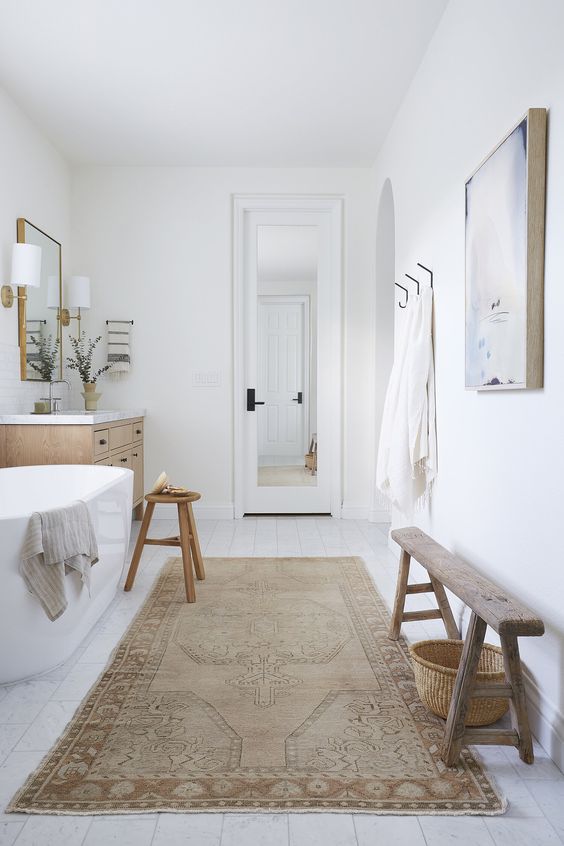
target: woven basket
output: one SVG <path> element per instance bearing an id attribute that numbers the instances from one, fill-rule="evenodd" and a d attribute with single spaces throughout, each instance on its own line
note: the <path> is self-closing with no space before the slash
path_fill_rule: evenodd
<path id="1" fill-rule="evenodd" d="M 443 639 L 422 641 L 409 646 L 418 693 L 424 704 L 437 715 L 446 719 L 448 714 L 458 668 L 462 654 L 464 641 Z M 492 699 L 472 699 L 465 721 L 468 726 L 482 726 L 496 722 L 508 709 L 508 699 Z M 488 644 L 483 644 L 476 680 L 476 684 L 503 683 L 505 678 L 501 648 Z"/>

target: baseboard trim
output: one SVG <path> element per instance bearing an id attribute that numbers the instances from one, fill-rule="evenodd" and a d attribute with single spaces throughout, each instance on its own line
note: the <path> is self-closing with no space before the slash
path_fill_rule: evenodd
<path id="1" fill-rule="evenodd" d="M 341 511 L 341 518 L 343 519 L 364 520 L 368 519 L 368 507 L 362 506 L 352 506 L 343 504 Z"/>
<path id="2" fill-rule="evenodd" d="M 389 523 L 391 520 L 391 514 L 390 510 L 386 509 L 370 509 L 368 513 L 368 518 L 369 522 L 378 523 Z"/>
<path id="3" fill-rule="evenodd" d="M 232 503 L 202 503 L 196 502 L 193 506 L 195 516 L 200 519 L 221 520 L 230 520 L 234 519 L 234 508 Z M 174 511 L 169 505 L 163 504 L 158 504 L 155 506 L 154 519 L 174 519 L 175 515 Z"/>
<path id="4" fill-rule="evenodd" d="M 524 674 L 527 692 L 527 699 L 530 725 L 532 733 L 560 770 L 564 772 L 564 716 L 553 703 L 548 700 L 541 692 L 529 673 L 525 669 Z"/>

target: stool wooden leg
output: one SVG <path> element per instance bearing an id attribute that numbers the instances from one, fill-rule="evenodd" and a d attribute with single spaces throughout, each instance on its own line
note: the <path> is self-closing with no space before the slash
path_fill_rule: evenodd
<path id="1" fill-rule="evenodd" d="M 142 553 L 145 540 L 147 535 L 153 512 L 155 507 L 155 503 L 149 502 L 144 515 L 135 547 L 128 573 L 124 587 L 124 591 L 130 591 L 133 585 L 136 575 Z"/>
<path id="2" fill-rule="evenodd" d="M 192 560 L 190 548 L 190 526 L 188 516 L 188 511 L 186 507 L 186 503 L 177 503 L 180 535 L 180 543 L 182 554 L 186 594 L 187 602 L 192 603 L 196 601 L 195 589 L 192 566 Z"/>
<path id="3" fill-rule="evenodd" d="M 191 539 L 190 540 L 195 570 L 198 580 L 205 580 L 205 570 L 201 551 L 199 541 L 195 519 L 193 513 L 192 505 L 189 501 L 187 504 L 187 514 L 189 523 Z"/>
<path id="4" fill-rule="evenodd" d="M 400 560 L 397 585 L 393 612 L 388 635 L 389 640 L 399 640 L 400 631 L 404 610 L 411 558 L 409 554 L 404 550 L 402 550 Z"/>
<path id="5" fill-rule="evenodd" d="M 530 764 L 534 763 L 534 755 L 532 739 L 529 725 L 524 685 L 517 637 L 500 635 L 500 638 L 507 682 L 512 686 L 513 696 L 509 701 L 512 728 L 516 731 L 519 737 L 518 749 L 520 758 L 526 763 Z"/>
<path id="6" fill-rule="evenodd" d="M 465 731 L 465 722 L 470 700 L 470 695 L 475 683 L 478 665 L 486 630 L 486 623 L 476 614 L 472 613 L 465 641 L 460 664 L 456 678 L 445 730 L 444 739 L 441 757 L 447 766 L 454 766 L 458 760 Z"/>

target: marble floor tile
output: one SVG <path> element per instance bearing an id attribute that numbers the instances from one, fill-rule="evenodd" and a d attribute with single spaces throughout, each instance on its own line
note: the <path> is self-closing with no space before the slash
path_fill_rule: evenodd
<path id="1" fill-rule="evenodd" d="M 128 815 L 121 816 L 95 817 L 90 825 L 81 846 L 110 846 L 114 844 L 118 846 L 151 846 L 157 821 L 156 815 L 139 816 L 134 818 Z"/>
<path id="2" fill-rule="evenodd" d="M 0 846 L 12 846 L 22 829 L 24 824 L 23 822 L 5 822 L 0 824 Z"/>
<path id="3" fill-rule="evenodd" d="M 310 813 L 289 814 L 289 846 L 357 846 L 357 839 L 352 815 L 347 813 L 340 814 Z"/>
<path id="4" fill-rule="evenodd" d="M 87 816 L 38 816 L 32 815 L 25 823 L 17 839 L 17 846 L 81 846 L 91 822 L 91 818 Z"/>
<path id="5" fill-rule="evenodd" d="M 396 846 L 426 846 L 423 833 L 417 817 L 358 814 L 353 816 L 358 846 L 385 846 L 392 843 Z"/>
<path id="6" fill-rule="evenodd" d="M 494 846 L 494 841 L 482 818 L 472 816 L 466 817 L 453 816 L 449 817 L 441 816 L 420 816 L 419 820 L 427 846 L 451 846 L 455 844 L 459 846 Z"/>
<path id="7" fill-rule="evenodd" d="M 15 747 L 15 751 L 49 750 L 60 736 L 80 704 L 80 700 L 72 701 L 60 701 L 52 700 L 46 704 L 38 716 L 22 736 Z"/>
<path id="8" fill-rule="evenodd" d="M 225 814 L 220 842 L 222 846 L 242 846 L 246 844 L 254 846 L 288 846 L 288 818 L 287 814 L 249 813 L 250 814 Z"/>
<path id="9" fill-rule="evenodd" d="M 562 842 L 554 829 L 546 819 L 521 819 L 494 817 L 485 820 L 485 824 L 496 846 L 561 846 Z"/>
<path id="10" fill-rule="evenodd" d="M 223 815 L 212 813 L 196 813 L 192 814 L 160 814 L 158 820 L 152 843 L 152 846 L 220 846 L 221 835 L 223 826 Z"/>

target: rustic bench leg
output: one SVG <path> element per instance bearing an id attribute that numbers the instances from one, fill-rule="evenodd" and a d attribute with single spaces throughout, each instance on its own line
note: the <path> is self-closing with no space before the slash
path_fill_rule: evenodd
<path id="1" fill-rule="evenodd" d="M 530 764 L 534 762 L 533 744 L 529 725 L 525 691 L 523 678 L 517 637 L 500 635 L 506 679 L 513 689 L 513 696 L 509 703 L 512 727 L 517 733 L 519 737 L 518 749 L 520 758 L 526 763 Z"/>
<path id="2" fill-rule="evenodd" d="M 399 637 L 402 619 L 404 611 L 405 601 L 409 574 L 411 557 L 405 550 L 401 550 L 398 577 L 393 611 L 388 636 L 389 639 L 398 641 Z"/>
<path id="3" fill-rule="evenodd" d="M 476 679 L 477 670 L 486 631 L 486 623 L 477 614 L 472 613 L 465 641 L 461 660 L 456 679 L 446 725 L 442 751 L 442 759 L 447 766 L 454 766 L 458 760 L 465 731 L 465 721 L 470 701 L 470 695 Z"/>
<path id="4" fill-rule="evenodd" d="M 453 616 L 452 612 L 444 586 L 434 576 L 429 576 L 438 605 L 448 637 L 451 639 L 460 639 L 460 633 Z"/>
<path id="5" fill-rule="evenodd" d="M 130 591 L 133 585 L 143 550 L 143 548 L 150 524 L 153 512 L 155 507 L 155 503 L 149 502 L 145 511 L 129 569 L 124 587 L 124 591 Z"/>

